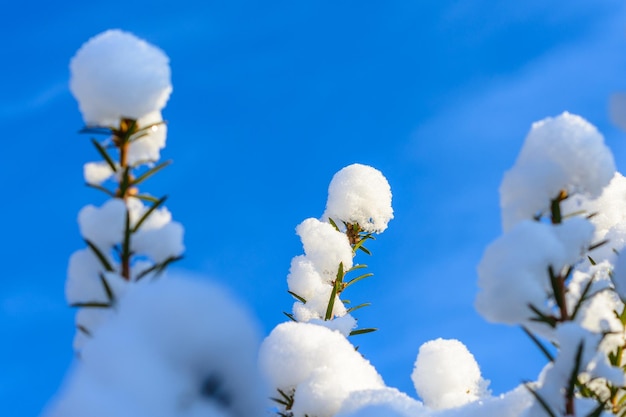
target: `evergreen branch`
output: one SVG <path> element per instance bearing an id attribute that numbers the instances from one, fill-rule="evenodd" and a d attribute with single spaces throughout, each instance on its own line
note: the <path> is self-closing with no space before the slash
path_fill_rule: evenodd
<path id="1" fill-rule="evenodd" d="M 100 250 L 97 246 L 87 239 L 84 239 L 85 242 L 99 260 L 102 265 L 107 272 L 114 272 L 114 270 L 110 263 L 105 256 Z"/>

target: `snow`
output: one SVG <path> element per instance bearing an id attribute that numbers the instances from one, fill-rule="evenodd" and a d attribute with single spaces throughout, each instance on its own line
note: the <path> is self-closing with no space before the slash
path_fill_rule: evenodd
<path id="1" fill-rule="evenodd" d="M 350 342 L 340 333 L 317 325 L 306 323 L 287 322 L 277 326 L 262 343 L 259 355 L 260 366 L 274 389 L 280 389 L 287 393 L 295 389 L 293 412 L 295 417 L 313 416 L 320 417 L 331 417 L 338 412 L 344 400 L 353 392 L 368 389 L 381 389 L 385 387 L 382 379 L 371 364 L 358 353 Z"/>
<path id="2" fill-rule="evenodd" d="M 502 212 L 503 230 L 509 230 L 520 221 L 533 218 L 537 213 L 544 213 L 549 209 L 551 200 L 556 198 L 563 189 L 569 194 L 581 193 L 591 198 L 599 196 L 604 188 L 612 179 L 615 172 L 615 166 L 612 154 L 605 144 L 602 136 L 595 127 L 579 116 L 565 112 L 558 117 L 545 119 L 533 124 L 513 167 L 505 173 L 500 188 L 500 201 Z"/>
<path id="3" fill-rule="evenodd" d="M 107 302 L 106 293 L 99 275 L 102 270 L 102 265 L 91 249 L 82 249 L 73 253 L 70 257 L 65 288 L 66 300 L 70 304 L 89 302 Z"/>
<path id="4" fill-rule="evenodd" d="M 327 284 L 315 267 L 311 260 L 307 257 L 303 255 L 299 255 L 292 259 L 287 281 L 289 290 L 297 294 L 301 297 L 308 301 L 314 297 L 318 292 L 322 291 Z"/>
<path id="5" fill-rule="evenodd" d="M 96 416 L 207 417 L 246 417 L 257 414 L 264 407 L 266 390 L 256 366 L 256 356 L 259 340 L 258 329 L 250 314 L 223 289 L 204 280 L 177 277 L 152 283 L 129 291 L 117 308 L 95 332 L 83 347 L 80 360 L 76 362 L 58 396 L 44 415 L 50 417 Z M 83 309 L 80 314 L 89 314 L 94 310 Z"/>
<path id="6" fill-rule="evenodd" d="M 393 217 L 393 210 L 391 204 L 392 197 L 391 189 L 387 180 L 380 171 L 370 166 L 359 164 L 352 164 L 342 169 L 334 175 L 329 186 L 326 207 L 322 219 L 332 218 L 339 226 L 340 221 L 352 224 L 357 223 L 367 232 L 382 233 L 387 227 L 388 223 Z"/>
<path id="7" fill-rule="evenodd" d="M 109 199 L 99 208 L 92 205 L 88 205 L 82 208 L 78 215 L 78 223 L 82 237 L 97 246 L 101 251 L 105 251 L 117 243 L 123 240 L 126 218 L 126 206 L 123 200 L 119 199 Z"/>
<path id="8" fill-rule="evenodd" d="M 132 237 L 132 249 L 138 253 L 148 256 L 156 263 L 161 263 L 170 258 L 182 255 L 185 249 L 183 242 L 184 228 L 179 222 L 170 222 L 159 228 L 141 230 Z"/>
<path id="9" fill-rule="evenodd" d="M 440 338 L 426 343 L 421 346 L 417 357 L 412 375 L 412 379 L 416 390 L 426 406 L 435 410 L 457 407 L 491 395 L 488 389 L 489 382 L 483 379 L 478 365 L 472 354 L 467 349 L 464 344 L 457 340 L 445 340 Z"/>
<path id="10" fill-rule="evenodd" d="M 357 324 L 337 294 L 330 320 L 324 320 L 338 270 L 348 271 L 353 265 L 354 251 L 344 231 L 348 224 L 358 224 L 364 233 L 383 233 L 393 216 L 391 187 L 381 171 L 367 165 L 351 164 L 335 174 L 329 186 L 326 207 L 321 219 L 307 218 L 297 228 L 305 253 L 293 258 L 287 280 L 290 291 L 305 300 L 293 303 L 294 322 L 279 324 L 259 346 L 259 332 L 248 311 L 221 288 L 203 280 L 155 275 L 136 281 L 141 273 L 182 254 L 184 229 L 164 206 L 152 212 L 138 228 L 137 224 L 150 208 L 137 198 L 110 199 L 99 207 L 88 205 L 78 213 L 80 234 L 99 249 L 115 270 L 107 272 L 91 248 L 79 250 L 70 257 L 65 293 L 70 303 L 111 303 L 110 307 L 95 306 L 79 308 L 76 317 L 77 331 L 73 346 L 80 354 L 59 394 L 46 411 L 44 417 L 112 416 L 189 417 L 247 417 L 259 415 L 279 389 L 293 398 L 293 417 L 490 417 L 533 417 L 547 414 L 524 386 L 493 398 L 473 356 L 459 340 L 436 339 L 421 346 L 411 377 L 423 403 L 385 384 L 378 372 L 347 339 Z M 478 268 L 480 290 L 474 305 L 488 321 L 526 326 L 556 346 L 556 359 L 545 367 L 536 383 L 528 383 L 558 416 L 564 414 L 565 392 L 579 355 L 580 379 L 603 398 L 608 398 L 607 382 L 622 387 L 626 382 L 623 371 L 609 364 L 606 354 L 624 345 L 624 327 L 615 313 L 621 311 L 626 293 L 626 256 L 621 255 L 612 273 L 613 251 L 622 249 L 626 242 L 626 178 L 616 173 L 613 158 L 596 128 L 580 117 L 567 113 L 534 123 L 514 165 L 503 177 L 500 192 L 504 234 L 487 247 Z M 167 129 L 161 113 L 171 94 L 169 59 L 161 50 L 127 32 L 111 29 L 87 41 L 72 58 L 70 89 L 78 101 L 86 125 L 117 128 L 123 118 L 136 120 L 139 131 L 131 137 L 126 160 L 131 168 L 154 165 L 166 143 Z M 531 305 L 546 315 L 557 314 L 548 270 L 560 273 L 572 267 L 564 293 L 572 320 L 550 326 L 532 321 Z M 103 161 L 84 164 L 84 178 L 90 184 L 99 185 L 115 177 L 115 170 Z M 130 229 L 130 278 L 119 275 L 119 246 Z M 560 224 L 547 224 L 550 205 L 558 196 L 564 216 Z M 598 404 L 593 400 L 576 398 L 577 415 L 588 413 Z M 625 97 L 614 99 L 613 118 L 623 125 Z M 611 242 L 591 252 L 595 261 L 585 259 L 591 244 L 607 239 Z"/>
<path id="11" fill-rule="evenodd" d="M 347 237 L 345 234 L 338 231 L 330 224 L 314 218 L 308 218 L 296 227 L 296 232 L 301 238 L 304 249 L 305 255 L 311 262 L 320 275 L 328 282 L 335 280 L 340 263 L 343 263 L 344 272 L 352 267 L 353 252 Z"/>
<path id="12" fill-rule="evenodd" d="M 70 62 L 71 77 L 70 82 L 70 90 L 77 100 L 85 122 L 89 126 L 97 126 L 118 127 L 121 118 L 140 119 L 154 112 L 160 111 L 165 105 L 172 91 L 169 59 L 161 50 L 129 33 L 116 29 L 106 31 L 92 38 L 80 48 Z"/>

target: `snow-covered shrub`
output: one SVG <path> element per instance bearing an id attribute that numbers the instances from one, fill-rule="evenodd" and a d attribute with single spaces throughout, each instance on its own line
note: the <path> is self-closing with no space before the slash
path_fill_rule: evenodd
<path id="1" fill-rule="evenodd" d="M 610 196 L 620 184 L 620 175 L 616 174 L 612 156 L 597 129 L 579 116 L 566 113 L 533 124 L 514 167 L 505 174 L 500 190 L 504 234 L 488 247 L 478 268 L 480 292 L 476 299 L 476 309 L 489 321 L 521 325 L 550 360 L 536 385 L 526 385 L 536 400 L 525 414 L 531 416 L 586 415 L 585 409 L 599 414 L 606 409 L 617 413 L 622 411 L 622 388 L 625 384 L 621 351 L 624 347 L 624 305 L 615 294 L 610 277 L 612 267 L 604 246 L 612 247 L 613 242 L 606 240 L 611 230 L 620 249 L 624 238 L 622 218 L 614 207 L 603 203 L 616 198 Z M 557 348 L 556 356 L 540 341 L 542 337 Z"/>
<path id="2" fill-rule="evenodd" d="M 166 129 L 160 113 L 171 93 L 169 60 L 162 51 L 128 33 L 115 30 L 98 35 L 83 46 L 71 61 L 71 89 L 78 101 L 86 124 L 85 133 L 107 135 L 104 140 L 91 140 L 102 161 L 85 164 L 84 174 L 87 185 L 104 193 L 108 199 L 100 205 L 87 205 L 78 214 L 80 232 L 87 246 L 70 256 L 66 293 L 69 304 L 77 308 L 75 344 L 77 359 L 63 387 L 43 415 L 51 417 L 97 416 L 138 417 L 247 417 L 257 414 L 264 406 L 267 391 L 257 368 L 257 356 L 260 339 L 255 319 L 225 291 L 204 281 L 182 277 L 167 278 L 163 273 L 170 264 L 180 259 L 184 250 L 182 225 L 172 220 L 172 214 L 164 207 L 165 197 L 158 198 L 139 191 L 138 186 L 170 163 L 158 163 L 165 140 Z"/>
<path id="3" fill-rule="evenodd" d="M 280 324 L 261 343 L 252 317 L 224 289 L 184 277 L 165 278 L 162 273 L 184 253 L 183 228 L 164 206 L 164 200 L 139 191 L 139 185 L 169 164 L 158 162 L 168 134 L 161 113 L 172 91 L 168 58 L 161 50 L 121 30 L 109 30 L 86 42 L 72 59 L 70 88 L 79 103 L 88 134 L 106 134 L 105 140 L 91 139 L 101 160 L 87 163 L 83 168 L 86 183 L 109 198 L 99 205 L 86 205 L 78 215 L 79 228 L 87 246 L 70 256 L 65 293 L 70 304 L 77 308 L 76 362 L 59 394 L 43 415 L 50 417 L 249 417 L 273 412 L 283 417 L 533 417 L 626 415 L 625 339 L 626 255 L 616 256 L 626 243 L 626 181 L 615 169 L 613 158 L 596 128 L 580 117 L 566 113 L 534 123 L 514 166 L 504 176 L 500 190 L 504 234 L 487 247 L 478 268 L 480 290 L 474 305 L 488 321 L 522 326 L 549 361 L 535 382 L 524 383 L 509 393 L 493 397 L 472 354 L 460 341 L 439 339 L 425 343 L 419 350 L 411 378 L 423 403 L 385 384 L 373 365 L 352 346 L 349 337 L 377 330 L 358 327 L 353 312 L 369 303 L 352 305 L 340 297 L 348 287 L 373 274 L 362 271 L 367 265 L 355 262 L 357 253 L 371 254 L 364 243 L 385 230 L 393 216 L 390 185 L 380 171 L 357 163 L 339 170 L 330 183 L 326 208 L 321 219 L 308 218 L 295 228 L 305 252 L 293 258 L 287 280 L 289 292 L 295 299 L 289 322 Z M 257 364 L 270 384 L 267 390 Z M 272 409 L 266 395 L 274 395 Z"/>

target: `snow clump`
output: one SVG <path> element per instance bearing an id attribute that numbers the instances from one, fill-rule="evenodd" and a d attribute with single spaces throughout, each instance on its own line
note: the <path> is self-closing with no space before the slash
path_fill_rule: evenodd
<path id="1" fill-rule="evenodd" d="M 416 360 L 412 378 L 416 390 L 426 406 L 434 410 L 457 407 L 489 396 L 490 392 L 488 389 L 489 381 L 483 379 L 478 365 L 472 354 L 468 350 L 463 343 L 457 340 L 445 340 L 440 338 L 426 343 L 421 346 Z"/>
<path id="2" fill-rule="evenodd" d="M 297 321 L 304 322 L 313 322 L 339 331 L 347 336 L 356 325 L 356 320 L 348 314 L 343 302 L 336 296 L 332 312 L 332 320 L 324 321 L 326 312 L 333 288 L 333 282 L 337 277 L 340 264 L 342 264 L 344 273 L 353 266 L 353 252 L 349 240 L 345 234 L 338 231 L 330 224 L 311 217 L 297 226 L 296 231 L 300 237 L 306 254 L 293 257 L 287 281 L 290 291 L 304 299 L 305 303 L 298 301 L 294 302 L 293 313 Z"/>
<path id="3" fill-rule="evenodd" d="M 277 326 L 262 343 L 259 355 L 260 367 L 274 389 L 279 389 L 286 393 L 295 392 L 292 410 L 294 417 L 314 416 L 319 417 L 332 417 L 339 411 L 344 401 L 355 391 L 385 388 L 384 382 L 373 366 L 357 352 L 352 344 L 340 333 L 317 325 L 306 323 L 287 322 Z"/>
<path id="4" fill-rule="evenodd" d="M 117 126 L 121 118 L 138 120 L 154 112 L 159 112 L 165 105 L 172 91 L 169 59 L 163 51 L 130 33 L 115 29 L 106 31 L 90 39 L 80 48 L 70 62 L 71 77 L 70 82 L 70 90 L 77 100 L 85 122 L 89 126 Z"/>
<path id="5" fill-rule="evenodd" d="M 566 112 L 555 118 L 548 118 L 533 124 L 514 166 L 505 174 L 500 187 L 500 202 L 502 210 L 503 229 L 507 231 L 520 221 L 532 218 L 539 213 L 545 213 L 550 207 L 550 203 L 564 190 L 568 195 L 580 193 L 592 198 L 599 196 L 604 188 L 614 176 L 615 166 L 612 154 L 605 145 L 603 137 L 594 126 L 579 116 Z"/>
<path id="6" fill-rule="evenodd" d="M 174 277 L 130 290 L 117 306 L 117 311 L 94 332 L 81 351 L 81 355 L 56 398 L 43 417 L 103 417 L 107 416 L 130 417 L 144 416 L 159 417 L 247 417 L 255 415 L 264 407 L 267 392 L 256 362 L 259 340 L 259 331 L 249 312 L 220 287 L 195 279 Z"/>
<path id="7" fill-rule="evenodd" d="M 509 231 L 488 246 L 478 267 L 478 285 L 481 289 L 475 300 L 475 308 L 487 321 L 510 324 L 528 324 L 534 315 L 530 305 L 546 315 L 550 315 L 552 306 L 548 302 L 552 290 L 548 271 L 550 267 L 555 271 L 560 271 L 564 266 L 575 263 L 582 253 L 584 247 L 590 244 L 594 228 L 588 220 L 580 218 L 572 218 L 559 225 L 555 226 L 527 219 L 517 224 Z"/>
<path id="8" fill-rule="evenodd" d="M 598 263 L 604 260 L 615 261 L 616 253 L 622 250 L 626 245 L 626 178 L 617 171 L 610 182 L 599 197 L 592 199 L 582 195 L 578 195 L 563 201 L 563 210 L 564 214 L 575 213 L 590 216 L 590 220 L 595 226 L 594 242 L 609 241 L 590 252 L 590 256 Z"/>
<path id="9" fill-rule="evenodd" d="M 353 224 L 357 223 L 365 232 L 382 233 L 387 227 L 388 223 L 393 217 L 393 210 L 391 205 L 392 195 L 388 181 L 381 172 L 370 166 L 358 164 L 352 164 L 342 169 L 335 174 L 329 186 L 326 209 L 322 217 L 326 219 L 333 219 L 339 226 L 339 221 Z"/>

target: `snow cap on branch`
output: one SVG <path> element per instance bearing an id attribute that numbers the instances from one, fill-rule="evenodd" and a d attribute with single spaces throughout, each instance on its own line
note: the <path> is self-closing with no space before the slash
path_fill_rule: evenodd
<path id="1" fill-rule="evenodd" d="M 603 137 L 594 126 L 579 116 L 565 112 L 558 117 L 545 119 L 533 124 L 514 166 L 505 174 L 500 187 L 500 199 L 503 227 L 505 231 L 510 229 L 517 223 L 523 220 L 533 218 L 537 213 L 548 211 L 551 201 L 564 191 L 570 194 L 581 193 L 593 198 L 598 196 L 614 175 L 615 166 L 612 154 L 605 145 Z"/>
<path id="2" fill-rule="evenodd" d="M 338 231 L 330 224 L 314 218 L 308 218 L 296 227 L 296 232 L 300 236 L 304 249 L 306 258 L 311 261 L 318 272 L 329 282 L 335 279 L 338 269 L 340 263 L 343 263 L 344 272 L 352 267 L 353 257 L 352 248 L 346 235 Z"/>
<path id="3" fill-rule="evenodd" d="M 392 195 L 388 181 L 381 172 L 370 166 L 358 164 L 352 164 L 342 169 L 334 175 L 329 186 L 326 209 L 322 217 L 325 219 L 330 218 L 337 222 L 341 221 L 352 224 L 357 223 L 364 231 L 369 232 L 381 233 L 387 228 L 387 224 L 393 217 L 393 210 L 391 205 Z"/>
<path id="4" fill-rule="evenodd" d="M 372 365 L 357 352 L 352 344 L 341 334 L 321 326 L 305 323 L 287 322 L 277 326 L 261 345 L 259 356 L 260 366 L 274 388 L 280 389 L 287 393 L 295 389 L 294 405 L 292 410 L 294 417 L 314 416 L 319 417 L 331 417 L 337 413 L 348 396 L 355 391 L 386 388 L 383 381 Z"/>
<path id="5" fill-rule="evenodd" d="M 457 407 L 491 395 L 488 389 L 489 381 L 483 379 L 478 365 L 472 354 L 468 350 L 463 343 L 457 340 L 445 340 L 440 338 L 421 345 L 412 375 L 412 379 L 417 392 L 423 400 L 426 406 L 432 409 L 444 409 Z"/>
<path id="6" fill-rule="evenodd" d="M 590 220 L 596 227 L 594 242 L 600 242 L 608 239 L 608 244 L 603 245 L 591 252 L 591 257 L 598 263 L 604 260 L 614 261 L 616 251 L 621 251 L 626 245 L 626 178 L 617 171 L 610 182 L 604 189 L 601 195 L 594 199 L 581 195 L 565 200 L 562 205 L 564 214 L 574 213 L 578 212 L 587 216 L 591 216 Z"/>
<path id="7" fill-rule="evenodd" d="M 78 101 L 85 123 L 89 126 L 117 126 L 121 118 L 139 119 L 151 113 L 160 111 L 165 105 L 172 91 L 170 76 L 169 59 L 163 51 L 130 33 L 119 30 L 108 30 L 92 38 L 81 47 L 71 61 L 70 66 L 71 73 L 70 90 Z"/>

